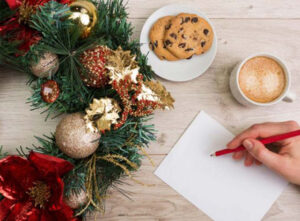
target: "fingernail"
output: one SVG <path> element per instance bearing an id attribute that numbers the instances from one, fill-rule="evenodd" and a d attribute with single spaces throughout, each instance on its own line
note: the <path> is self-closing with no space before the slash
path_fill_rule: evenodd
<path id="1" fill-rule="evenodd" d="M 244 140 L 243 142 L 243 146 L 247 149 L 251 149 L 253 147 L 253 143 L 252 142 L 248 140 Z"/>

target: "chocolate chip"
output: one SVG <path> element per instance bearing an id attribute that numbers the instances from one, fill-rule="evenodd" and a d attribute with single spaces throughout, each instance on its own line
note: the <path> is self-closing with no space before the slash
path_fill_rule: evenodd
<path id="1" fill-rule="evenodd" d="M 183 33 L 182 35 L 182 38 L 185 39 L 186 39 L 186 37 Z"/>
<path id="2" fill-rule="evenodd" d="M 184 17 L 186 18 L 181 17 L 181 24 L 180 22 L 181 25 L 190 21 L 191 20 L 190 17 Z"/>
<path id="3" fill-rule="evenodd" d="M 177 39 L 177 35 L 175 33 L 171 33 L 170 36 L 175 39 Z"/>
<path id="4" fill-rule="evenodd" d="M 166 57 L 164 56 L 161 57 L 164 59 L 166 59 Z"/>
<path id="5" fill-rule="evenodd" d="M 179 33 L 183 31 L 183 27 L 181 27 L 178 32 Z"/>
<path id="6" fill-rule="evenodd" d="M 203 41 L 201 43 L 201 47 L 204 47 L 206 43 L 207 42 Z"/>
<path id="7" fill-rule="evenodd" d="M 158 42 L 157 39 L 154 43 L 154 47 L 158 47 Z"/>
<path id="8" fill-rule="evenodd" d="M 195 37 L 192 39 L 195 41 L 199 40 Z"/>
<path id="9" fill-rule="evenodd" d="M 189 48 L 185 49 L 186 52 L 193 51 L 195 49 L 191 48 Z"/>
<path id="10" fill-rule="evenodd" d="M 198 18 L 197 17 L 193 17 L 191 20 L 192 23 L 197 23 L 198 22 Z"/>
<path id="11" fill-rule="evenodd" d="M 192 58 L 193 56 L 192 54 L 190 57 L 186 58 L 188 60 Z"/>
<path id="12" fill-rule="evenodd" d="M 180 48 L 185 48 L 186 47 L 186 43 L 181 43 L 177 46 Z"/>
<path id="13" fill-rule="evenodd" d="M 172 24 L 169 24 L 165 26 L 165 30 L 169 30 L 170 29 Z"/>
<path id="14" fill-rule="evenodd" d="M 181 17 L 181 21 L 180 25 L 182 25 L 184 23 L 184 19 L 185 18 Z"/>
<path id="15" fill-rule="evenodd" d="M 169 45 L 171 45 L 173 43 L 169 40 L 167 40 L 164 42 L 166 47 Z"/>
<path id="16" fill-rule="evenodd" d="M 151 50 L 154 50 L 154 47 L 151 41 L 149 44 Z"/>
<path id="17" fill-rule="evenodd" d="M 209 32 L 209 30 L 208 29 L 204 29 L 203 32 L 206 36 Z"/>

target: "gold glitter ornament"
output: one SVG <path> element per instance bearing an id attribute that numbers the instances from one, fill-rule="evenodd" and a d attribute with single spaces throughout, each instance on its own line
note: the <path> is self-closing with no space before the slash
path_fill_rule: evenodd
<path id="1" fill-rule="evenodd" d="M 86 126 L 89 131 L 94 132 L 109 130 L 111 129 L 111 125 L 116 124 L 118 119 L 120 118 L 119 113 L 121 110 L 118 103 L 115 99 L 109 98 L 102 98 L 100 99 L 93 99 L 93 103 L 90 104 L 89 108 L 86 109 L 86 114 L 84 118 L 86 123 Z"/>
<path id="2" fill-rule="evenodd" d="M 137 97 L 138 100 L 145 100 L 157 102 L 161 105 L 162 109 L 167 109 L 174 108 L 173 104 L 175 100 L 173 98 L 170 93 L 166 89 L 159 81 L 147 81 L 143 83 L 141 92 Z"/>
<path id="3" fill-rule="evenodd" d="M 135 55 L 131 55 L 131 51 L 125 51 L 120 47 L 117 48 L 119 49 L 112 51 L 112 53 L 111 54 L 107 56 L 106 68 L 107 68 L 109 72 L 108 73 L 109 76 L 111 81 L 109 82 L 112 83 L 115 79 L 117 82 L 125 78 L 125 76 L 129 75 L 131 80 L 133 83 L 137 83 L 137 77 L 139 73 L 139 68 L 138 64 L 135 60 L 136 56 Z"/>
<path id="4" fill-rule="evenodd" d="M 32 61 L 31 66 L 30 68 L 33 74 L 38 77 L 40 78 L 44 78 L 53 76 L 58 70 L 59 66 L 59 60 L 57 55 L 53 53 L 49 52 L 44 52 L 37 63 L 33 62 Z"/>
<path id="5" fill-rule="evenodd" d="M 78 192 L 72 191 L 69 195 L 64 198 L 64 201 L 70 208 L 75 209 L 76 209 L 84 205 L 87 201 L 88 200 L 86 192 L 82 189 Z"/>
<path id="6" fill-rule="evenodd" d="M 95 25 L 97 21 L 97 10 L 94 4 L 88 1 L 80 0 L 74 2 L 70 4 L 70 8 L 71 14 L 68 19 L 72 20 L 82 29 L 81 38 L 85 38 L 89 36 L 92 29 Z"/>
<path id="7" fill-rule="evenodd" d="M 67 155 L 73 158 L 78 159 L 84 158 L 90 155 L 95 152 L 99 145 L 99 140 L 101 136 L 100 133 L 95 132 L 95 133 L 88 131 L 85 124 L 84 117 L 84 113 L 77 113 L 69 114 L 64 117 L 57 126 L 55 134 L 56 143 L 61 151 Z"/>

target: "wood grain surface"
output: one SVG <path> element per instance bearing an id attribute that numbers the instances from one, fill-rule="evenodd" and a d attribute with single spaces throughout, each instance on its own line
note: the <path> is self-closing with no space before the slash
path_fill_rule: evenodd
<path id="1" fill-rule="evenodd" d="M 279 0 L 262 0 L 258 1 L 250 0 L 214 0 L 208 1 L 200 0 L 184 1 L 164 0 L 129 0 L 128 5 L 130 20 L 135 27 L 134 38 L 138 39 L 142 27 L 147 17 L 160 7 L 170 3 L 190 4 L 200 9 L 210 17 L 216 28 L 218 39 L 218 51 L 215 61 L 207 72 L 197 79 L 183 83 L 177 83 L 161 80 L 172 93 L 176 100 L 175 109 L 167 112 L 157 111 L 152 122 L 156 125 L 158 141 L 150 145 L 149 153 L 158 166 L 200 110 L 205 110 L 233 133 L 237 133 L 255 123 L 267 121 L 274 121 L 295 120 L 300 122 L 300 102 L 288 103 L 283 102 L 271 107 L 255 108 L 247 108 L 240 105 L 235 101 L 230 92 L 228 82 L 229 75 L 235 64 L 250 54 L 258 52 L 267 52 L 275 54 L 285 60 L 292 74 L 292 91 L 300 96 L 300 62 L 300 1 L 294 0 L 287 1 Z M 106 203 L 106 215 L 97 214 L 96 220 L 123 221 L 152 221 L 211 220 L 206 215 L 153 175 L 154 167 L 145 159 L 144 164 L 135 177 L 147 184 L 156 184 L 152 187 L 145 187 L 127 180 L 129 184 L 122 187 L 130 192 L 133 200 L 129 200 L 113 189 L 109 198 Z M 30 95 L 30 90 L 26 85 L 27 75 L 0 66 L 0 144 L 11 153 L 15 153 L 15 148 L 20 145 L 29 146 L 36 142 L 33 137 L 35 135 L 39 136 L 53 132 L 59 119 L 50 119 L 46 122 L 44 121 L 45 115 L 41 115 L 38 111 L 30 111 L 30 105 L 25 102 Z M 300 220 L 300 188 L 290 184 L 263 219 L 267 221 Z M 86 220 L 94 220 L 94 213 Z"/>

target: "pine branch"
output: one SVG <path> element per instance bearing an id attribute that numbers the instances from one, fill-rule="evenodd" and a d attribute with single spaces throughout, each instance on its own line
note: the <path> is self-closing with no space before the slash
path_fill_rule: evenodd
<path id="1" fill-rule="evenodd" d="M 153 125 L 147 125 L 146 122 L 151 118 L 147 117 L 143 118 L 129 118 L 127 122 L 119 129 L 115 131 L 109 131 L 101 136 L 99 146 L 96 152 L 96 156 L 104 156 L 108 154 L 117 154 L 126 158 L 135 164 L 140 165 L 143 155 L 139 152 L 139 148 L 136 146 L 146 146 L 151 141 L 155 139 L 155 131 Z M 72 163 L 75 167 L 73 170 L 63 177 L 65 184 L 65 193 L 67 197 L 73 191 L 78 192 L 85 188 L 85 184 L 87 171 L 86 162 L 91 158 L 89 157 L 82 159 L 73 159 L 62 153 L 56 144 L 54 135 L 49 136 L 36 137 L 40 145 L 36 146 L 17 149 L 21 156 L 26 156 L 31 150 L 45 154 L 50 155 L 64 159 Z M 119 167 L 107 161 L 98 160 L 96 166 L 97 177 L 102 178 L 98 180 L 99 185 L 100 195 L 105 196 L 107 191 L 113 184 L 115 188 L 124 183 L 119 179 L 126 177 L 123 170 Z M 85 214 L 89 211 L 93 211 L 95 209 L 91 204 L 86 211 Z M 127 170 L 134 171 L 136 170 L 128 165 Z M 119 188 L 119 191 L 126 195 L 125 191 Z M 96 197 L 95 202 L 101 204 L 104 202 L 98 202 Z"/>
<path id="2" fill-rule="evenodd" d="M 131 41 L 133 30 L 131 23 L 127 22 L 127 12 L 122 0 L 102 0 L 97 4 L 98 20 L 89 37 L 84 39 L 80 38 L 80 30 L 77 25 L 67 18 L 69 14 L 67 5 L 63 5 L 54 1 L 50 1 L 39 8 L 36 13 L 32 15 L 30 27 L 40 32 L 43 36 L 39 43 L 31 47 L 30 51 L 24 56 L 15 57 L 18 52 L 17 47 L 17 42 L 13 44 L 10 42 L 0 37 L 0 63 L 5 63 L 18 70 L 27 72 L 30 76 L 28 83 L 33 88 L 33 94 L 28 100 L 31 104 L 33 110 L 38 109 L 43 109 L 42 113 L 46 113 L 46 119 L 50 116 L 54 117 L 63 113 L 70 113 L 84 110 L 88 105 L 92 98 L 101 94 L 103 95 L 110 90 L 110 86 L 98 89 L 89 88 L 84 85 L 80 77 L 80 73 L 86 72 L 79 60 L 79 56 L 86 50 L 100 44 L 109 46 L 110 48 L 115 49 L 120 46 L 125 50 L 130 50 L 136 55 L 136 59 L 140 67 L 140 72 L 144 75 L 145 79 L 151 79 L 153 76 L 153 72 L 147 62 L 146 56 L 142 55 L 140 51 L 139 44 L 135 41 Z M 38 61 L 42 53 L 47 52 L 56 53 L 59 57 L 59 70 L 51 79 L 57 81 L 59 85 L 61 93 L 56 102 L 49 104 L 44 102 L 40 94 L 41 85 L 48 79 L 40 79 L 32 75 L 30 67 L 33 63 Z"/>
<path id="3" fill-rule="evenodd" d="M 68 13 L 68 6 L 51 1 L 41 6 L 31 18 L 31 28 L 40 32 L 43 36 L 39 43 L 31 47 L 30 51 L 24 56 L 15 57 L 17 50 L 15 45 L 0 37 L 0 60 L 17 68 L 24 71 L 30 75 L 28 83 L 33 88 L 33 94 L 28 100 L 33 110 L 41 108 L 46 115 L 46 119 L 50 116 L 54 117 L 60 114 L 82 111 L 89 105 L 93 98 L 110 97 L 120 101 L 119 95 L 109 85 L 97 89 L 85 87 L 79 75 L 85 71 L 78 58 L 84 51 L 97 45 L 106 45 L 115 50 L 119 45 L 125 50 L 130 50 L 135 56 L 145 80 L 153 78 L 153 71 L 147 63 L 147 57 L 141 54 L 138 42 L 130 40 L 134 29 L 127 19 L 128 15 L 122 0 L 101 0 L 97 3 L 98 20 L 89 37 L 85 38 L 80 38 L 80 30 L 74 23 L 67 19 Z M 128 165 L 124 162 L 125 158 L 140 167 L 143 156 L 139 151 L 139 147 L 147 147 L 148 143 L 155 140 L 155 134 L 154 126 L 146 124 L 150 117 L 129 117 L 123 126 L 117 130 L 112 130 L 102 134 L 96 156 L 101 157 L 111 154 L 120 155 L 123 159 L 118 159 L 118 163 L 125 163 L 127 171 L 135 171 L 137 168 Z M 85 187 L 87 169 L 87 163 L 92 157 L 77 160 L 73 159 L 62 153 L 56 144 L 54 135 L 37 138 L 39 145 L 28 148 L 18 148 L 19 154 L 25 156 L 31 150 L 65 159 L 74 164 L 75 168 L 64 177 L 66 196 L 72 191 L 78 192 Z M 57 54 L 59 58 L 59 70 L 51 79 L 55 80 L 59 85 L 61 93 L 54 103 L 45 103 L 40 94 L 41 85 L 49 79 L 43 79 L 33 76 L 30 69 L 31 64 L 38 61 L 41 54 L 47 51 Z M 118 188 L 121 193 L 127 195 L 125 191 L 119 188 L 121 178 L 125 177 L 124 170 L 116 164 L 103 160 L 96 160 L 96 168 L 98 188 L 101 196 L 105 196 L 109 187 Z M 84 213 L 95 210 L 95 207 L 91 204 Z M 94 199 L 95 203 L 101 204 L 95 194 Z"/>
<path id="4" fill-rule="evenodd" d="M 3 146 L 0 146 L 0 159 L 4 158 L 9 155 L 8 154 L 7 152 L 3 152 Z"/>
<path id="5" fill-rule="evenodd" d="M 16 12 L 9 9 L 11 8 L 9 8 L 7 3 L 5 2 L 7 1 L 0 1 L 0 23 L 6 20 L 8 19 L 6 18 L 8 18 Z"/>

